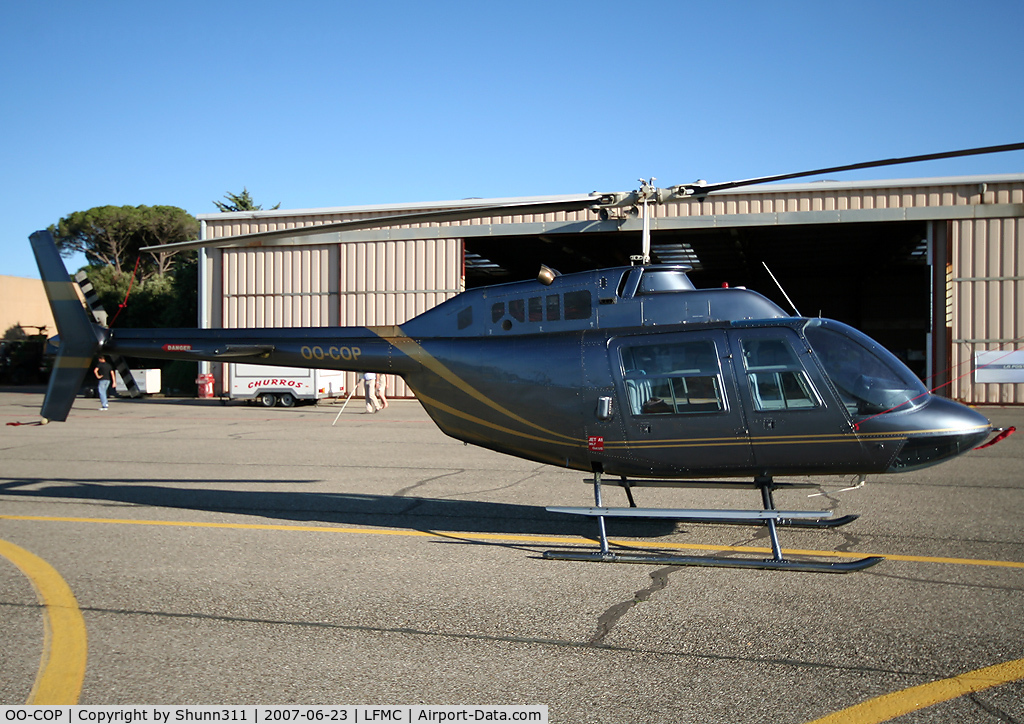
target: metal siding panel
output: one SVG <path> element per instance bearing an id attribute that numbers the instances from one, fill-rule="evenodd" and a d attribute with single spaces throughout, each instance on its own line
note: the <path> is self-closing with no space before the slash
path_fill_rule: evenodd
<path id="1" fill-rule="evenodd" d="M 255 252 L 253 261 L 254 267 L 258 271 L 254 274 L 252 279 L 253 285 L 252 289 L 254 294 L 261 295 L 266 293 L 266 284 L 268 260 L 268 255 L 264 250 L 260 249 Z"/>
<path id="2" fill-rule="evenodd" d="M 412 270 L 412 288 L 417 289 L 423 289 L 426 287 L 425 268 L 425 251 L 428 240 L 417 240 L 414 244 L 414 251 L 415 255 Z M 417 313 L 419 313 L 419 306 L 417 306 Z"/>
<path id="3" fill-rule="evenodd" d="M 240 285 L 241 291 L 246 294 L 254 294 L 256 287 L 257 279 L 263 275 L 258 273 L 258 267 L 257 263 L 258 257 L 258 251 L 254 250 L 248 250 L 245 255 L 245 273 Z"/>
<path id="4" fill-rule="evenodd" d="M 370 291 L 372 287 L 371 281 L 374 271 L 373 248 L 373 244 L 369 242 L 362 242 L 359 244 L 358 261 L 359 267 L 357 285 L 357 290 L 364 293 Z M 365 306 L 361 313 L 364 325 L 365 323 Z"/>
<path id="5" fill-rule="evenodd" d="M 970 282 L 953 282 L 953 339 L 973 339 L 970 311 L 971 303 Z M 972 243 L 972 233 L 968 223 L 958 222 L 951 225 L 953 230 L 952 247 L 953 279 L 969 277 L 972 267 L 968 253 Z M 970 372 L 971 358 L 972 351 L 969 344 L 961 342 L 953 344 L 952 357 L 954 383 L 952 396 L 970 402 L 974 402 L 970 382 L 963 374 Z"/>
<path id="6" fill-rule="evenodd" d="M 304 310 L 303 326 L 318 326 L 317 321 L 318 304 L 316 298 L 311 294 L 317 290 L 319 277 L 319 256 L 317 248 L 307 248 L 304 253 L 304 286 L 303 290 Z"/>
<path id="7" fill-rule="evenodd" d="M 340 265 L 341 253 L 339 245 L 332 245 L 326 248 L 327 260 L 325 264 L 328 285 L 325 289 L 327 301 L 327 315 L 325 321 L 325 326 L 339 326 L 340 322 L 339 305 L 340 275 Z"/>
<path id="8" fill-rule="evenodd" d="M 1001 224 L 1002 265 L 1000 275 L 1008 279 L 1000 282 L 1002 292 L 1001 299 L 1003 324 L 1000 333 L 1000 338 L 1016 340 L 1006 349 L 1021 349 L 1021 341 L 1024 336 L 1024 300 L 1021 296 L 1024 283 L 1019 277 L 1024 277 L 1024 266 L 1021 262 L 1020 250 L 1021 246 L 1020 223 L 1019 219 L 1002 219 Z M 1000 402 L 1004 404 L 1015 404 L 1024 402 L 1024 384 L 1012 385 L 1008 384 L 1003 386 Z"/>
<path id="9" fill-rule="evenodd" d="M 416 290 L 415 278 L 417 266 L 416 261 L 416 257 L 418 242 L 414 241 L 415 240 L 406 242 L 404 252 L 405 260 L 404 265 L 405 269 L 403 287 L 408 290 Z M 414 294 L 407 294 L 404 299 L 405 313 L 405 319 L 410 319 L 416 315 L 416 303 Z"/>
<path id="10" fill-rule="evenodd" d="M 287 255 L 284 250 L 279 249 L 274 252 L 274 265 L 273 288 L 273 293 L 282 295 L 285 291 L 285 282 L 286 278 L 285 274 Z"/>
<path id="11" fill-rule="evenodd" d="M 433 289 L 444 289 L 451 288 L 451 281 L 447 275 L 447 268 L 445 254 L 446 244 L 445 240 L 440 240 L 435 244 L 434 251 L 434 270 Z"/>
<path id="12" fill-rule="evenodd" d="M 223 320 L 225 298 L 224 289 L 224 260 L 223 251 L 219 249 L 208 250 L 206 257 L 206 292 L 204 296 L 201 289 L 199 300 L 199 315 L 202 319 L 201 327 L 217 327 L 217 319 Z M 202 309 L 204 298 L 209 305 L 209 309 Z"/>
<path id="13" fill-rule="evenodd" d="M 288 295 L 293 291 L 293 252 L 287 248 L 281 251 L 280 276 L 279 288 L 281 294 Z"/>
<path id="14" fill-rule="evenodd" d="M 357 264 L 357 244 L 345 244 L 342 248 L 345 261 L 343 282 L 342 289 L 347 291 L 354 289 L 356 284 Z"/>
<path id="15" fill-rule="evenodd" d="M 427 289 L 436 289 L 437 269 L 437 257 L 436 252 L 438 243 L 436 239 L 431 239 L 428 242 L 425 252 L 425 269 L 424 280 Z"/>
<path id="16" fill-rule="evenodd" d="M 459 239 L 448 239 L 449 249 L 448 256 L 450 267 L 449 276 L 453 283 L 447 288 L 460 291 L 464 291 L 463 268 L 463 242 Z M 454 293 L 449 293 L 448 298 L 454 296 Z"/>
<path id="17" fill-rule="evenodd" d="M 971 289 L 972 313 L 971 318 L 972 338 L 986 339 L 990 338 L 988 323 L 987 286 L 985 282 L 971 282 Z M 989 267 L 989 258 L 988 231 L 986 223 L 972 222 L 974 233 L 973 255 L 971 260 L 972 266 L 972 276 L 987 276 L 986 272 Z M 980 398 L 975 400 L 983 403 L 991 401 L 991 385 L 979 385 Z M 972 346 L 974 351 L 990 349 L 990 344 L 983 343 Z"/>

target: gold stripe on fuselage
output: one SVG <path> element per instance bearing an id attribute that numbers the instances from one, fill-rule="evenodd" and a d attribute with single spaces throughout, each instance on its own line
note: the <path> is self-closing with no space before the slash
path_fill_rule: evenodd
<path id="1" fill-rule="evenodd" d="M 473 420 L 481 424 L 517 435 L 547 442 L 564 444 L 568 442 L 576 445 L 579 441 L 572 437 L 545 428 L 518 415 L 492 400 L 459 377 L 424 349 L 419 343 L 405 335 L 399 327 L 372 327 L 368 329 L 390 344 L 453 386 L 469 396 L 514 421 L 550 436 L 552 440 L 527 435 L 478 419 Z M 449 413 L 463 415 L 451 408 L 446 408 Z M 433 402 L 440 407 L 440 403 Z"/>

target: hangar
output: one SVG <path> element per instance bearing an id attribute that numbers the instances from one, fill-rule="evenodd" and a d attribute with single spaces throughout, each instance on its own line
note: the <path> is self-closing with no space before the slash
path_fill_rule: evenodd
<path id="1" fill-rule="evenodd" d="M 1024 379 L 1014 354 L 995 379 L 977 366 L 979 352 L 1024 350 L 1024 174 L 772 185 L 726 191 L 650 207 L 653 261 L 690 264 L 696 286 L 747 286 L 788 309 L 787 294 L 802 315 L 831 317 L 852 324 L 891 349 L 932 387 L 951 397 L 971 404 L 1024 404 Z M 204 328 L 397 325 L 467 288 L 535 277 L 541 263 L 565 272 L 628 264 L 641 247 L 641 220 L 627 214 L 602 220 L 595 211 L 506 216 L 288 238 L 253 246 L 208 247 L 200 250 L 200 323 Z M 556 201 L 560 196 L 293 210 L 223 213 L 199 216 L 202 240 L 401 213 L 487 206 L 507 202 Z M 389 382 L 392 396 L 412 396 L 399 379 Z M 213 366 L 222 386 L 228 372 Z M 786 291 L 783 295 L 768 269 Z"/>

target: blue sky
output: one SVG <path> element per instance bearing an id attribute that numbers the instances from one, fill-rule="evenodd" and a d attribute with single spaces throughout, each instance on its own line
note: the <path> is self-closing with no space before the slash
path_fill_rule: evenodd
<path id="1" fill-rule="evenodd" d="M 696 180 L 721 181 L 883 158 L 1024 141 L 1024 74 L 1020 73 L 1024 1 L 930 1 L 642 3 L 561 0 L 504 2 L 229 2 L 7 1 L 0 10 L 0 274 L 38 277 L 26 237 L 74 211 L 102 205 L 175 205 L 195 214 L 216 212 L 212 201 L 246 186 L 259 204 L 299 208 L 629 190 L 652 175 L 664 186 Z M 1024 151 L 845 174 L 842 178 L 890 178 L 1024 172 Z"/>

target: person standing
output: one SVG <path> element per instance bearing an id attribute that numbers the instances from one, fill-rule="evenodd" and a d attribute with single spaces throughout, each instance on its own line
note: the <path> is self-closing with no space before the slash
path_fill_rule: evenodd
<path id="1" fill-rule="evenodd" d="M 108 391 L 111 385 L 114 381 L 114 371 L 113 366 L 109 364 L 104 356 L 100 355 L 97 359 L 97 363 L 93 369 L 93 373 L 97 380 L 97 389 L 101 404 L 101 410 L 108 410 Z"/>
<path id="2" fill-rule="evenodd" d="M 385 390 L 387 382 L 386 374 L 377 375 L 375 388 L 376 390 L 376 397 L 379 403 L 381 409 L 387 408 L 389 403 L 388 402 L 385 395 Z"/>
<path id="3" fill-rule="evenodd" d="M 362 376 L 363 380 L 365 397 L 366 413 L 373 413 L 377 412 L 379 408 L 379 404 L 376 393 L 376 374 L 372 372 L 364 372 Z"/>

